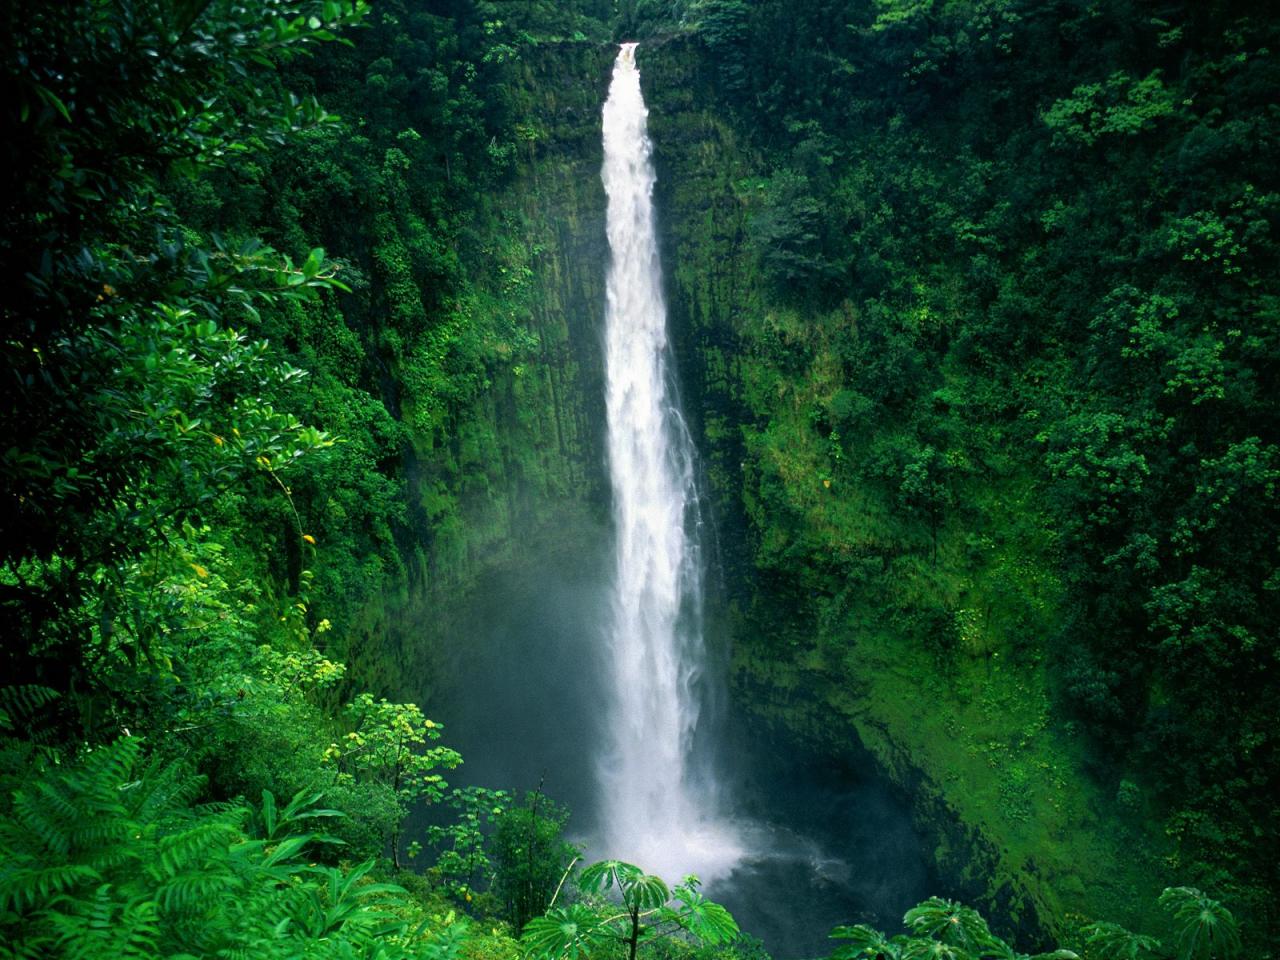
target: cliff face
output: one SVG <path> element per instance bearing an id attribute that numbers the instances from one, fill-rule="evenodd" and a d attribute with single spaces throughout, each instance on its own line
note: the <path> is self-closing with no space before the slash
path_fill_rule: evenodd
<path id="1" fill-rule="evenodd" d="M 413 431 L 406 486 L 416 566 L 398 600 L 371 608 L 364 629 L 367 644 L 378 651 L 369 664 L 405 695 L 427 697 L 457 664 L 448 648 L 464 634 L 469 597 L 488 576 L 549 564 L 579 548 L 575 538 L 596 537 L 607 513 L 601 406 L 603 391 L 600 340 L 607 255 L 600 167 L 600 107 L 614 51 L 596 44 L 566 43 L 532 48 L 517 67 L 519 85 L 513 92 L 519 122 L 515 174 L 481 202 L 477 224 L 458 253 L 475 289 L 468 306 L 477 322 L 510 331 L 504 342 L 485 344 L 484 386 L 439 429 Z"/>
<path id="2" fill-rule="evenodd" d="M 842 465 L 905 431 L 892 407 L 847 410 L 847 342 L 872 324 L 856 299 L 807 307 L 775 294 L 761 266 L 772 190 L 763 162 L 719 96 L 716 64 L 695 38 L 647 42 L 639 52 L 659 176 L 658 199 L 669 304 L 686 407 L 702 457 L 732 633 L 731 687 L 738 711 L 777 738 L 829 756 L 865 754 L 909 797 L 950 893 L 982 909 L 1027 943 L 1058 933 L 1071 913 L 1139 922 L 1159 885 L 1159 864 L 1124 855 L 1135 829 L 1085 772 L 1086 752 L 1054 708 L 1044 663 L 1060 600 L 1049 520 L 1039 511 L 1028 472 L 1016 456 L 991 457 L 992 436 L 957 432 L 948 456 L 957 469 L 947 495 L 965 507 L 941 518 L 885 484 L 851 484 Z M 614 50 L 594 44 L 564 44 L 533 51 L 523 65 L 521 145 L 516 177 L 489 200 L 491 229 L 465 254 L 487 310 L 506 311 L 532 350 L 527 359 L 490 365 L 488 389 L 460 415 L 445 444 L 417 443 L 411 482 L 424 554 L 418 588 L 380 625 L 400 688 L 421 698 L 460 666 L 455 646 L 467 630 L 467 596 L 494 572 L 532 570 L 575 552 L 574 537 L 598 535 L 606 521 L 599 337 L 606 260 L 598 117 Z M 939 362 L 928 374 L 942 390 L 958 376 Z"/>
<path id="3" fill-rule="evenodd" d="M 905 502 L 895 484 L 849 482 L 848 460 L 877 456 L 876 446 L 907 432 L 891 404 L 838 421 L 848 400 L 849 340 L 876 336 L 868 305 L 854 300 L 810 306 L 776 295 L 760 262 L 769 251 L 770 193 L 777 188 L 719 94 L 718 68 L 696 37 L 642 46 L 640 57 L 659 172 L 659 200 L 671 312 L 691 417 L 695 421 L 720 537 L 733 629 L 732 680 L 734 700 L 760 723 L 836 756 L 864 748 L 913 801 L 919 825 L 935 842 L 938 867 L 953 893 L 1028 936 L 1061 933 L 1067 915 L 1108 916 L 1140 924 L 1159 887 L 1160 864 L 1128 854 L 1137 829 L 1086 774 L 1086 752 L 1055 707 L 1045 664 L 1060 604 L 1051 522 L 1039 509 L 1027 466 L 1015 456 L 989 457 L 991 438 L 956 421 L 947 457 L 960 466 L 945 495 L 958 507 L 939 516 Z M 928 373 L 943 391 L 957 378 L 939 359 Z"/>
<path id="4" fill-rule="evenodd" d="M 446 533 L 434 529 L 429 566 L 436 581 L 464 580 L 511 549 L 521 534 L 553 522 L 571 505 L 603 503 L 602 425 L 596 408 L 603 390 L 599 341 L 607 250 L 604 231 L 604 202 L 600 179 L 600 107 L 610 54 L 597 46 L 565 44 L 534 49 L 522 62 L 516 111 L 526 119 L 518 125 L 517 175 L 485 201 L 487 229 L 462 251 L 466 269 L 479 289 L 475 309 L 503 316 L 514 331 L 510 351 L 496 350 L 488 370 L 488 389 L 460 415 L 445 444 L 423 447 L 416 495 L 429 522 L 433 496 L 450 496 L 457 487 L 448 482 L 438 491 L 440 478 L 458 477 L 462 493 L 457 519 Z"/>

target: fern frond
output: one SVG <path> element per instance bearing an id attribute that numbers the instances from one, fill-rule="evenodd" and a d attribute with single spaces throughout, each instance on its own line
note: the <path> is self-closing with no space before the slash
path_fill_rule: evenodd
<path id="1" fill-rule="evenodd" d="M 80 857 L 94 863 L 99 855 L 107 855 L 107 851 L 135 837 L 140 832 L 137 824 L 121 816 L 113 816 L 101 812 L 96 815 L 87 815 L 79 821 L 74 821 L 68 835 L 71 842 L 71 848 Z"/>
<path id="2" fill-rule="evenodd" d="M 64 864 L 42 867 L 23 867 L 6 863 L 0 869 L 0 911 L 11 909 L 21 912 L 45 904 L 57 896 L 65 893 L 80 885 L 102 880 L 101 874 L 84 864 Z"/>
<path id="3" fill-rule="evenodd" d="M 240 836 L 237 826 L 222 816 L 198 821 L 182 831 L 161 837 L 159 843 L 158 867 L 162 875 L 173 878 L 183 871 L 201 863 L 208 854 L 215 850 L 225 852 Z"/>
<path id="4" fill-rule="evenodd" d="M 136 738 L 124 737 L 109 744 L 90 751 L 82 756 L 81 769 L 77 778 L 84 786 L 84 793 L 119 804 L 121 788 L 132 782 L 132 773 L 138 762 L 142 746 Z"/>
<path id="5" fill-rule="evenodd" d="M 118 929 L 124 934 L 124 949 L 121 956 L 135 958 L 139 960 L 149 960 L 157 955 L 156 945 L 162 935 L 157 918 L 155 904 L 149 901 L 137 901 L 126 908 Z"/>
<path id="6" fill-rule="evenodd" d="M 131 816 L 143 822 L 156 822 L 177 810 L 189 807 L 203 786 L 204 778 L 190 773 L 182 762 L 153 760 L 141 773 L 138 779 L 123 791 L 126 808 Z"/>
<path id="7" fill-rule="evenodd" d="M 81 816 L 81 812 L 75 803 L 54 784 L 42 780 L 34 784 L 35 789 L 38 794 L 41 808 L 50 811 L 56 816 L 69 823 L 74 822 Z"/>
<path id="8" fill-rule="evenodd" d="M 15 732 L 43 709 L 58 698 L 58 692 L 50 688 L 31 684 L 0 687 L 0 731 Z"/>
<path id="9" fill-rule="evenodd" d="M 114 898 L 112 884 L 102 884 L 90 899 L 59 898 L 58 906 L 69 907 L 67 912 L 50 912 L 46 916 L 58 936 L 59 952 L 68 960 L 100 960 L 105 957 L 116 958 L 155 958 L 161 934 L 154 903 L 139 897 L 122 902 Z"/>
<path id="10" fill-rule="evenodd" d="M 26 834 L 25 842 L 19 841 L 22 848 L 64 858 L 68 856 L 71 848 L 70 826 L 78 812 L 72 804 L 72 818 L 59 815 L 60 807 L 40 802 L 44 797 L 34 797 L 24 791 L 19 791 L 14 796 L 11 816 Z M 42 781 L 35 786 L 42 787 L 47 785 Z"/>
<path id="11" fill-rule="evenodd" d="M 161 886 L 156 893 L 156 901 L 162 912 L 178 914 L 190 914 L 207 910 L 210 904 L 232 893 L 238 886 L 234 877 L 223 872 L 203 871 L 177 877 Z"/>

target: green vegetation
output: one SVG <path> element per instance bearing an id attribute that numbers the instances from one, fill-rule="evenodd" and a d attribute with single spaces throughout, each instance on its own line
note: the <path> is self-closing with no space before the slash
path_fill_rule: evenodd
<path id="1" fill-rule="evenodd" d="M 192 805 L 202 786 L 176 763 L 144 762 L 138 739 L 124 739 L 93 751 L 71 769 L 49 771 L 12 794 L 12 810 L 0 826 L 4 866 L 0 876 L 0 907 L 8 957 L 131 957 L 252 955 L 259 957 L 319 956 L 454 957 L 470 926 L 454 916 L 434 917 L 394 884 L 368 882 L 373 860 L 351 868 L 306 862 L 321 856 L 330 838 L 305 830 L 319 819 L 340 816 L 337 811 L 312 807 L 318 796 L 297 795 L 284 809 L 277 809 L 273 795 L 264 790 L 259 811 L 238 804 Z"/>
<path id="2" fill-rule="evenodd" d="M 942 958 L 949 960 L 977 960 L 982 957 L 1003 960 L 1080 960 L 1081 955 L 1065 947 L 1031 956 L 1020 952 L 992 933 L 981 915 L 962 904 L 934 897 L 906 912 L 902 922 L 908 933 L 891 937 L 864 925 L 835 928 L 830 935 L 836 939 L 850 941 L 833 952 L 832 960 Z M 1175 957 L 1179 960 L 1191 960 L 1198 957 L 1233 957 L 1239 955 L 1240 943 L 1234 918 L 1222 905 L 1194 888 L 1167 888 L 1158 902 L 1174 915 L 1176 946 L 1172 953 L 1163 951 L 1159 940 L 1152 937 L 1133 933 L 1113 923 L 1095 923 L 1082 927 L 1078 935 L 1084 957 L 1102 960 L 1135 960 L 1139 957 Z"/>
<path id="3" fill-rule="evenodd" d="M 505 376 L 512 396 L 541 397 L 544 382 L 522 390 L 515 378 L 545 344 L 529 329 L 529 251 L 503 238 L 513 279 L 473 284 L 452 246 L 485 244 L 467 232 L 498 234 L 502 216 L 483 207 L 481 185 L 501 183 L 516 147 L 509 114 L 482 91 L 513 79 L 509 40 L 529 26 L 494 20 L 491 10 L 411 16 L 411 46 L 392 5 L 303 1 L 262 9 L 223 4 L 87 3 L 29 11 L 6 32 L 7 159 L 15 181 L 0 243 L 13 280 L 4 294 L 4 553 L 0 592 L 6 635 L 0 768 L 0 936 L 7 956 L 399 956 L 514 955 L 503 920 L 478 925 L 437 885 L 394 870 L 406 850 L 402 827 L 410 806 L 443 798 L 442 772 L 461 762 L 418 706 L 373 695 L 388 659 L 356 642 L 386 601 L 459 547 L 444 543 L 469 493 L 452 480 L 492 457 L 490 376 Z M 438 95 L 406 117 L 392 92 L 379 102 L 447 146 L 442 167 L 410 126 L 358 133 L 366 120 L 327 112 L 345 99 L 317 81 L 390 47 L 440 71 L 421 81 Z M 347 100 L 362 99 L 363 78 L 348 73 Z M 546 434 L 541 417 L 520 424 L 526 438 Z M 356 202 L 360 183 L 374 184 L 372 207 Z M 327 258 L 318 238 L 342 248 L 341 259 Z M 345 197 L 352 215 L 330 216 Z M 510 446 L 513 471 L 526 448 Z"/>
<path id="4" fill-rule="evenodd" d="M 579 888 L 587 894 L 605 894 L 616 887 L 623 911 L 619 913 L 615 904 L 607 904 L 602 911 L 578 903 L 565 908 L 551 907 L 544 916 L 533 919 L 525 927 L 522 939 L 531 957 L 572 960 L 597 954 L 614 942 L 624 947 L 629 960 L 635 960 L 641 940 L 648 944 L 683 930 L 706 945 L 733 942 L 739 931 L 736 923 L 723 906 L 707 900 L 698 891 L 698 878 L 690 876 L 671 890 L 661 878 L 645 873 L 633 864 L 607 859 L 585 868 L 578 877 Z M 673 898 L 677 907 L 666 906 Z"/>
<path id="5" fill-rule="evenodd" d="M 1267 388 L 1275 363 L 1275 168 L 1267 159 L 1277 131 L 1268 91 L 1277 83 L 1274 18 L 1247 4 L 829 2 L 805 5 L 714 1 L 677 8 L 664 38 L 639 50 L 655 140 L 682 358 L 722 529 L 736 622 L 735 683 L 739 700 L 762 718 L 837 754 L 859 739 L 929 809 L 942 861 L 973 880 L 965 894 L 1004 923 L 1062 931 L 1077 912 L 1143 922 L 1161 887 L 1192 880 L 1223 894 L 1255 922 L 1255 951 L 1273 943 L 1277 769 L 1269 749 L 1275 720 L 1276 410 Z"/>
<path id="6" fill-rule="evenodd" d="M 762 953 L 692 881 L 672 887 L 613 861 L 574 874 L 567 813 L 544 796 L 449 788 L 443 777 L 462 760 L 417 703 L 431 692 L 452 612 L 479 575 L 601 509 L 597 319 L 604 284 L 598 114 L 615 32 L 637 32 L 654 136 L 673 322 L 720 539 L 735 636 L 733 691 L 752 717 L 837 756 L 859 741 L 916 801 L 943 876 L 990 917 L 936 898 L 907 913 L 902 935 L 843 926 L 837 957 L 1019 957 L 1011 943 L 1060 943 L 1086 959 L 1271 957 L 1280 931 L 1276 838 L 1277 431 L 1277 22 L 1262 4 L 1118 0 L 531 1 L 277 0 L 269 4 L 80 0 L 6 11 L 3 265 L 0 410 L 0 953 L 6 956 L 741 957 Z M 416 835 L 405 816 L 422 803 L 453 810 Z"/>

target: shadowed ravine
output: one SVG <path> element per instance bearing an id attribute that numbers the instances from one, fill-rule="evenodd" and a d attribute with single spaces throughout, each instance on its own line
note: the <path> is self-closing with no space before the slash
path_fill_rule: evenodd
<path id="1" fill-rule="evenodd" d="M 608 854 L 597 842 L 599 817 L 594 758 L 602 743 L 601 626 L 607 619 L 610 586 L 605 575 L 611 546 L 603 530 L 598 539 L 544 554 L 524 566 L 485 578 L 455 619 L 459 627 L 445 684 L 433 700 L 432 715 L 445 723 L 447 741 L 467 759 L 449 782 L 543 791 L 571 807 L 570 838 L 588 845 L 588 857 Z M 933 883 L 929 859 L 902 798 L 878 777 L 871 762 L 841 765 L 760 730 L 732 710 L 725 719 L 719 762 L 732 819 L 747 851 L 735 872 L 708 885 L 707 893 L 730 908 L 746 932 L 761 939 L 777 960 L 826 955 L 834 944 L 825 935 L 836 923 L 869 922 L 893 928 L 906 908 L 940 889 Z"/>

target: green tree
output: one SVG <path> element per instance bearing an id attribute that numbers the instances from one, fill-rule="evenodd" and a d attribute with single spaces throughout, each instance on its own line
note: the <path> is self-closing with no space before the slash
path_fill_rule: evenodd
<path id="1" fill-rule="evenodd" d="M 491 842 L 494 876 L 492 891 L 501 900 L 517 934 L 522 932 L 531 919 L 547 910 L 559 884 L 582 852 L 562 837 L 570 813 L 538 790 L 526 793 L 524 805 L 509 805 L 498 820 Z"/>
<path id="2" fill-rule="evenodd" d="M 5 504 L 0 559 L 6 568 L 0 611 L 10 642 L 5 647 L 7 672 L 77 694 L 66 702 L 91 738 L 106 712 L 94 707 L 104 679 L 89 663 L 94 636 L 86 600 L 105 582 L 116 610 L 129 606 L 120 567 L 162 544 L 174 527 L 208 513 L 218 494 L 262 474 L 287 497 L 286 474 L 295 458 L 329 442 L 275 404 L 303 375 L 270 355 L 265 344 L 236 331 L 269 309 L 341 285 L 318 249 L 296 263 L 260 243 L 203 243 L 176 223 L 159 187 L 166 175 L 189 176 L 331 119 L 316 103 L 282 91 L 275 68 L 365 17 L 361 0 L 281 2 L 266 13 L 240 4 L 88 1 L 32 8 L 6 30 L 6 166 L 12 173 L 10 198 L 0 216 L 0 255 L 18 280 L 4 291 L 2 358 L 12 373 L 0 386 L 0 496 Z M 126 656 L 160 663 L 147 619 L 133 618 L 131 635 L 117 641 Z M 291 551 L 300 556 L 304 531 L 296 528 Z M 107 613 L 107 634 L 126 624 Z"/>
<path id="3" fill-rule="evenodd" d="M 325 760 L 334 764 L 339 772 L 339 784 L 361 780 L 378 784 L 387 789 L 400 805 L 402 818 L 411 802 L 421 799 L 434 803 L 443 798 L 447 783 L 437 769 L 455 769 L 463 760 L 453 749 L 433 744 L 441 735 L 441 726 L 424 716 L 417 704 L 388 702 L 385 698 L 375 699 L 372 694 L 362 693 L 344 709 L 351 728 L 339 741 L 331 744 L 325 752 Z M 389 839 L 394 864 L 400 866 L 400 818 L 396 818 Z"/>
<path id="4" fill-rule="evenodd" d="M 435 867 L 454 896 L 471 902 L 475 890 L 492 882 L 495 870 L 487 849 L 489 836 L 493 831 L 493 825 L 504 817 L 509 807 L 509 797 L 505 791 L 475 786 L 453 789 L 446 802 L 457 814 L 457 818 L 446 825 L 432 825 L 427 828 L 427 839 L 438 851 Z"/>

